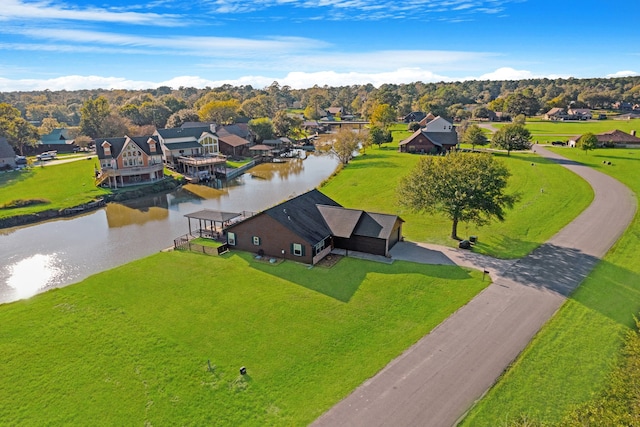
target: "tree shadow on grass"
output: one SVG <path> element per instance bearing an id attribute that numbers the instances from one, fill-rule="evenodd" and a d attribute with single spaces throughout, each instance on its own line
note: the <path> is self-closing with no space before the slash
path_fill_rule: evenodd
<path id="1" fill-rule="evenodd" d="M 33 176 L 34 171 L 30 170 L 23 170 L 19 171 L 12 171 L 0 174 L 0 186 L 14 185 L 20 182 L 24 181 Z"/>
<path id="2" fill-rule="evenodd" d="M 331 268 L 313 267 L 288 261 L 279 265 L 268 265 L 250 260 L 250 267 L 260 271 L 277 277 L 343 302 L 348 303 L 365 279 L 368 274 L 374 273 L 388 275 L 389 283 L 391 284 L 400 279 L 398 275 L 407 274 L 419 274 L 434 278 L 450 280 L 468 280 L 471 276 L 469 271 L 457 266 L 427 265 L 401 261 L 397 261 L 392 264 L 385 264 L 373 261 L 350 258 L 344 258 Z"/>
<path id="3" fill-rule="evenodd" d="M 567 248 L 545 243 L 537 248 L 528 255 L 514 263 L 511 268 L 504 272 L 502 276 L 523 285 L 552 291 L 568 297 L 590 273 L 599 261 L 599 259 L 572 248 Z"/>

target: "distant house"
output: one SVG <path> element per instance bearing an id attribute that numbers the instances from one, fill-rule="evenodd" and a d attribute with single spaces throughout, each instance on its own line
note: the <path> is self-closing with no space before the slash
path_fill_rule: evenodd
<path id="1" fill-rule="evenodd" d="M 435 119 L 436 119 L 436 117 L 433 113 L 429 112 L 427 115 L 422 118 L 419 122 L 420 126 L 423 127 L 427 126 L 427 124 Z"/>
<path id="2" fill-rule="evenodd" d="M 270 256 L 294 260 L 308 264 L 315 264 L 331 252 L 332 248 L 339 248 L 381 255 L 388 255 L 389 251 L 401 238 L 402 219 L 394 215 L 368 213 L 364 211 L 344 208 L 327 196 L 317 190 L 312 190 L 230 226 L 225 229 L 228 244 L 238 249 Z"/>
<path id="3" fill-rule="evenodd" d="M 623 101 L 618 101 L 612 105 L 613 108 L 622 111 L 629 111 L 633 109 L 633 105 L 631 102 Z"/>
<path id="4" fill-rule="evenodd" d="M 592 118 L 592 113 L 590 109 L 582 108 L 573 108 L 567 110 L 568 118 L 570 120 L 591 120 Z"/>
<path id="5" fill-rule="evenodd" d="M 449 122 L 441 117 L 437 117 L 429 122 L 425 127 L 418 130 L 409 137 L 399 143 L 399 152 L 426 154 L 435 154 L 448 151 L 455 147 L 458 143 L 458 137 L 454 126 Z"/>
<path id="6" fill-rule="evenodd" d="M 491 117 L 491 121 L 500 122 L 509 122 L 512 120 L 510 114 L 503 112 L 496 112 L 494 113 L 496 114 Z"/>
<path id="7" fill-rule="evenodd" d="M 233 123 L 235 124 L 219 126 L 217 129 L 218 134 L 224 133 L 231 134 L 238 136 L 246 140 L 252 145 L 255 141 L 255 136 L 250 129 L 247 123 Z"/>
<path id="8" fill-rule="evenodd" d="M 637 137 L 635 131 L 631 131 L 631 135 L 618 129 L 606 132 L 595 135 L 598 141 L 598 147 L 620 147 L 624 148 L 629 147 L 640 147 L 640 138 Z M 581 136 L 577 136 L 577 137 L 570 139 L 568 145 L 571 147 L 575 147 Z"/>
<path id="9" fill-rule="evenodd" d="M 218 137 L 215 133 L 215 125 L 202 124 L 204 125 L 191 127 L 158 129 L 152 134 L 156 136 L 160 144 L 164 158 L 164 162 L 170 167 L 180 171 L 180 158 L 187 157 L 202 156 L 206 154 L 215 155 L 219 154 L 219 144 Z"/>
<path id="10" fill-rule="evenodd" d="M 249 148 L 251 145 L 250 141 L 231 133 L 221 131 L 218 133 L 218 137 L 220 146 L 220 152 L 225 155 L 234 157 L 241 156 L 245 156 L 249 155 Z"/>
<path id="11" fill-rule="evenodd" d="M 41 136 L 41 139 L 37 142 L 36 149 L 37 154 L 49 151 L 56 151 L 59 153 L 69 153 L 78 151 L 79 147 L 75 144 L 75 140 L 68 135 L 67 129 L 63 128 L 53 129 L 49 134 Z"/>
<path id="12" fill-rule="evenodd" d="M 0 171 L 14 169 L 16 166 L 16 154 L 6 138 L 4 137 L 0 137 Z"/>
<path id="13" fill-rule="evenodd" d="M 164 179 L 162 152 L 157 136 L 150 136 L 130 137 L 126 136 L 121 138 L 103 138 L 95 140 L 96 151 L 100 164 L 100 169 L 97 173 L 98 184 L 106 183 L 110 188 L 114 188 L 155 182 Z"/>
<path id="14" fill-rule="evenodd" d="M 326 116 L 338 116 L 342 117 L 343 116 L 345 112 L 343 107 L 330 107 L 325 110 Z"/>
<path id="15" fill-rule="evenodd" d="M 627 113 L 623 114 L 613 117 L 614 120 L 623 120 L 640 119 L 640 112 L 629 112 L 631 113 Z"/>
<path id="16" fill-rule="evenodd" d="M 406 115 L 403 119 L 404 123 L 407 123 L 418 122 L 418 123 L 428 115 L 424 112 L 419 111 L 415 111 Z"/>
<path id="17" fill-rule="evenodd" d="M 554 107 L 545 114 L 545 119 L 548 120 L 563 120 L 568 118 L 568 115 L 564 108 L 556 107 Z"/>

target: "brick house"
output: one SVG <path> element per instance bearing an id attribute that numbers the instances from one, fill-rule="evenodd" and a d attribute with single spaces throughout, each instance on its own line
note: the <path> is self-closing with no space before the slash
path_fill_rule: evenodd
<path id="1" fill-rule="evenodd" d="M 225 228 L 226 240 L 230 247 L 274 257 L 283 258 L 313 265 L 330 253 L 333 248 L 338 248 L 387 256 L 392 246 L 402 238 L 401 229 L 403 220 L 394 215 L 371 213 L 342 207 L 336 202 L 316 189 L 303 194 Z"/>

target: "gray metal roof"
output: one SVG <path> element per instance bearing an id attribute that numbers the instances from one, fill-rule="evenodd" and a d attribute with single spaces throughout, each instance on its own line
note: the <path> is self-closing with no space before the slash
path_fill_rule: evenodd
<path id="1" fill-rule="evenodd" d="M 8 140 L 4 137 L 0 137 L 0 158 L 10 158 L 15 159 L 16 153 L 8 142 Z"/>
<path id="2" fill-rule="evenodd" d="M 202 220 L 212 221 L 219 222 L 226 222 L 231 220 L 242 215 L 241 213 L 236 213 L 219 211 L 215 210 L 205 209 L 203 210 L 183 215 L 186 216 L 184 217 Z"/>

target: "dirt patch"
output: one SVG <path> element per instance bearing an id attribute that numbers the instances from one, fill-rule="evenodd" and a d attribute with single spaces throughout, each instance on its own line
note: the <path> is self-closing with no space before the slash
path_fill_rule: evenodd
<path id="1" fill-rule="evenodd" d="M 333 254 L 329 254 L 317 263 L 316 262 L 316 266 L 328 268 L 332 267 L 340 261 L 344 256 L 340 255 Z"/>

